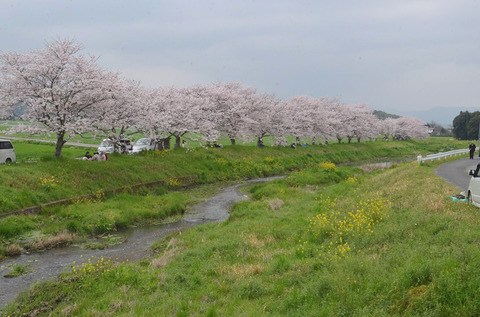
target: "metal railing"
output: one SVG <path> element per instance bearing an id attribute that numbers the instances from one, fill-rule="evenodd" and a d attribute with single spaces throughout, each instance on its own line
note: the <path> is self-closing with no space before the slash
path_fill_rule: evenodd
<path id="1" fill-rule="evenodd" d="M 430 160 L 440 159 L 448 157 L 453 156 L 461 155 L 469 152 L 469 149 L 460 149 L 458 150 L 454 150 L 446 152 L 441 152 L 439 153 L 422 156 L 421 155 L 417 156 L 417 161 L 420 163 Z"/>

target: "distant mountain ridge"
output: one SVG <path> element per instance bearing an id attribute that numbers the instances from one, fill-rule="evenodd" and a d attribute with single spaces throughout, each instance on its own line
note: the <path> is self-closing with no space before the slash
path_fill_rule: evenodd
<path id="1" fill-rule="evenodd" d="M 389 112 L 393 112 L 399 115 L 404 116 L 409 116 L 416 117 L 427 123 L 433 121 L 438 124 L 442 125 L 444 128 L 448 128 L 452 126 L 454 118 L 459 115 L 461 111 L 470 111 L 468 112 L 480 111 L 480 106 L 478 107 L 464 107 L 466 108 L 458 107 L 438 107 L 425 110 L 412 111 L 406 110 L 389 110 Z"/>
<path id="2" fill-rule="evenodd" d="M 396 119 L 400 117 L 399 115 L 392 114 L 379 110 L 374 110 L 373 113 L 378 118 L 381 120 L 386 120 L 384 119 L 391 118 Z"/>

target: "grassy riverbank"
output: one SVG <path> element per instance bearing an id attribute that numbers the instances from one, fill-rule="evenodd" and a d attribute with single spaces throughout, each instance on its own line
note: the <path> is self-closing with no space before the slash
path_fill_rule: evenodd
<path id="1" fill-rule="evenodd" d="M 100 190 L 105 190 L 162 179 L 188 175 L 198 175 L 200 183 L 212 183 L 220 181 L 268 176 L 283 173 L 323 161 L 338 163 L 405 157 L 413 159 L 417 155 L 463 147 L 463 143 L 447 139 L 432 139 L 427 141 L 385 142 L 369 142 L 354 144 L 332 144 L 327 146 L 301 147 L 296 150 L 280 147 L 268 147 L 261 149 L 249 146 L 240 146 L 211 149 L 197 149 L 188 151 L 183 149 L 149 153 L 133 156 L 113 154 L 108 162 L 92 162 L 74 159 L 83 156 L 85 149 L 75 148 L 66 148 L 65 158 L 55 159 L 46 153 L 52 151 L 53 145 L 14 142 L 19 162 L 36 161 L 32 163 L 21 163 L 1 166 L 0 181 L 0 213 L 48 202 L 54 200 L 94 193 Z"/>
<path id="2" fill-rule="evenodd" d="M 162 221 L 163 218 L 181 214 L 190 201 L 179 193 L 168 193 L 168 188 L 158 189 L 157 193 L 144 190 L 134 195 L 126 193 L 118 197 L 104 197 L 103 191 L 140 183 L 188 175 L 196 175 L 200 184 L 221 182 L 283 174 L 326 161 L 337 163 L 368 161 L 378 159 L 385 160 L 403 158 L 413 158 L 417 155 L 460 147 L 462 143 L 450 139 L 439 138 L 426 141 L 392 142 L 371 142 L 348 144 L 335 144 L 295 149 L 279 147 L 259 149 L 251 146 L 240 146 L 210 149 L 187 150 L 183 149 L 148 153 L 134 156 L 112 155 L 109 162 L 92 162 L 74 159 L 84 154 L 85 149 L 72 147 L 65 148 L 63 159 L 51 158 L 52 145 L 27 142 L 14 142 L 20 164 L 0 165 L 0 214 L 60 199 L 83 196 L 89 193 L 92 197 L 79 199 L 73 206 L 44 208 L 40 214 L 0 217 L 0 256 L 19 254 L 22 248 L 29 249 L 48 247 L 71 242 L 75 238 L 111 232 L 134 225 Z M 183 185 L 167 181 L 171 188 Z M 100 200 L 102 204 L 88 205 Z M 126 212 L 124 205 L 130 205 Z M 145 196 L 139 199 L 138 194 Z"/>
<path id="3" fill-rule="evenodd" d="M 389 316 L 464 316 L 480 314 L 479 275 L 480 251 L 477 244 L 480 239 L 478 209 L 454 202 L 445 196 L 458 190 L 436 177 L 432 166 L 405 163 L 387 170 L 361 176 L 353 169 L 341 169 L 329 163 L 316 163 L 281 180 L 249 186 L 248 191 L 253 199 L 236 204 L 229 220 L 223 223 L 203 225 L 155 244 L 156 257 L 139 262 L 115 264 L 103 258 L 83 266 L 62 275 L 58 281 L 36 286 L 4 312 L 14 317 L 25 313 L 86 315 L 205 316 L 245 315 L 250 316 L 335 316 L 339 315 L 358 316 L 370 315 Z"/>
<path id="4" fill-rule="evenodd" d="M 46 153 L 52 150 L 53 145 L 15 142 L 20 164 L 0 165 L 0 213 L 40 204 L 55 200 L 91 194 L 90 198 L 79 199 L 72 205 L 43 208 L 40 213 L 29 215 L 16 215 L 0 218 L 0 257 L 15 255 L 27 250 L 34 251 L 66 244 L 85 237 L 109 233 L 136 225 L 162 222 L 165 218 L 179 216 L 194 200 L 179 192 L 168 192 L 169 187 L 177 187 L 183 184 L 168 180 L 176 176 L 196 175 L 200 184 L 230 181 L 276 175 L 307 168 L 326 161 L 337 163 L 368 161 L 378 159 L 385 160 L 403 158 L 412 158 L 417 155 L 460 147 L 463 143 L 449 139 L 439 138 L 426 141 L 392 142 L 372 142 L 349 144 L 335 144 L 296 149 L 267 147 L 263 149 L 246 146 L 227 147 L 218 149 L 174 150 L 141 154 L 136 156 L 112 155 L 109 162 L 91 162 L 74 159 L 83 154 L 84 149 L 72 147 L 65 148 L 65 158 L 54 159 Z M 104 196 L 103 191 L 166 178 L 167 187 L 150 190 L 141 190 L 135 194 L 126 192 L 118 196 Z M 307 179 L 322 179 L 316 174 L 304 172 L 298 176 Z"/>

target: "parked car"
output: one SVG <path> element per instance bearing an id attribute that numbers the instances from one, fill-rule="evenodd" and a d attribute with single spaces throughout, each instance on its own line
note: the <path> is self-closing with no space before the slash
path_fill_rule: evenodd
<path id="1" fill-rule="evenodd" d="M 470 170 L 469 173 L 472 177 L 471 177 L 467 191 L 467 195 L 468 203 L 476 206 L 480 208 L 480 177 L 479 173 L 480 169 L 480 164 L 478 164 L 476 169 L 474 170 Z"/>
<path id="2" fill-rule="evenodd" d="M 131 149 L 131 145 L 130 140 L 126 139 L 121 139 L 120 142 L 120 146 L 116 148 L 115 149 L 114 142 L 110 139 L 104 139 L 98 148 L 98 152 L 111 153 L 115 152 L 122 153 L 128 153 Z"/>
<path id="3" fill-rule="evenodd" d="M 2 139 L 0 139 L 0 163 L 11 163 L 16 161 L 16 156 L 15 151 L 13 145 L 10 140 Z"/>
<path id="4" fill-rule="evenodd" d="M 136 154 L 142 151 L 155 150 L 156 148 L 156 144 L 154 139 L 148 138 L 141 138 L 134 144 L 132 150 L 129 152 L 132 154 Z"/>

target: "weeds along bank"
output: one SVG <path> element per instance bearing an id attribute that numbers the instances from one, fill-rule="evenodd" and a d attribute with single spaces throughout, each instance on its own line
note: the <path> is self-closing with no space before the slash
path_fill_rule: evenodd
<path id="1" fill-rule="evenodd" d="M 338 163 L 370 160 L 378 158 L 416 157 L 417 153 L 434 152 L 462 145 L 447 139 L 432 139 L 427 142 L 372 142 L 356 144 L 339 144 L 294 149 L 288 148 L 269 148 L 259 149 L 248 146 L 239 146 L 216 149 L 186 151 L 182 149 L 163 152 L 151 152 L 136 156 L 112 155 L 108 162 L 92 162 L 73 159 L 84 154 L 84 149 L 66 148 L 64 152 L 72 157 L 63 159 L 41 158 L 35 163 L 0 166 L 0 211 L 5 212 L 62 198 L 79 197 L 85 194 L 94 194 L 89 198 L 78 199 L 73 205 L 44 208 L 37 214 L 0 217 L 0 257 L 14 255 L 27 251 L 35 251 L 68 244 L 78 238 L 110 233 L 136 225 L 161 222 L 166 218 L 180 216 L 195 199 L 182 192 L 169 192 L 169 188 L 159 188 L 155 190 L 140 190 L 138 194 L 126 193 L 113 197 L 103 195 L 102 191 L 165 178 L 169 187 L 174 188 L 183 185 L 167 180 L 184 175 L 198 175 L 199 184 L 283 174 L 293 170 L 302 170 L 295 176 L 313 183 L 324 180 L 325 175 L 312 172 L 306 168 L 325 161 Z M 26 143 L 17 148 L 19 156 L 34 158 L 32 147 L 41 153 L 51 146 Z M 346 178 L 341 168 L 335 177 L 336 181 Z"/>
<path id="2" fill-rule="evenodd" d="M 314 316 L 360 315 L 405 316 L 432 315 L 457 316 L 476 315 L 480 311 L 479 276 L 480 251 L 477 244 L 480 238 L 478 210 L 465 204 L 453 202 L 444 194 L 457 189 L 434 176 L 433 167 L 408 163 L 367 175 L 358 175 L 358 171 L 330 163 L 315 163 L 283 179 L 247 187 L 252 200 L 237 203 L 231 211 L 231 217 L 224 223 L 204 225 L 154 244 L 155 257 L 136 263 L 114 263 L 104 259 L 79 267 L 72 264 L 72 271 L 64 273 L 58 281 L 35 286 L 30 292 L 8 307 L 5 313 L 14 316 L 36 312 L 57 315 L 68 313 L 74 315 L 140 315 L 150 316 L 169 315 L 190 316 L 219 315 Z"/>
<path id="3" fill-rule="evenodd" d="M 211 149 L 198 149 L 186 151 L 182 149 L 152 152 L 134 156 L 111 155 L 109 162 L 92 162 L 72 159 L 83 156 L 85 149 L 67 149 L 68 158 L 56 159 L 46 156 L 46 149 L 51 150 L 53 145 L 38 144 L 17 146 L 17 154 L 20 162 L 27 160 L 35 160 L 35 163 L 7 165 L 1 166 L 0 181 L 0 213 L 64 198 L 75 197 L 96 192 L 140 183 L 188 175 L 198 175 L 200 183 L 209 183 L 226 180 L 233 180 L 274 175 L 283 173 L 323 161 L 338 163 L 367 160 L 378 158 L 414 157 L 419 153 L 426 153 L 462 147 L 462 142 L 438 138 L 425 141 L 383 142 L 370 142 L 355 144 L 332 144 L 327 146 L 301 147 L 295 150 L 288 147 L 270 147 L 259 149 L 249 146 L 240 146 Z M 35 157 L 31 148 L 42 154 Z"/>

